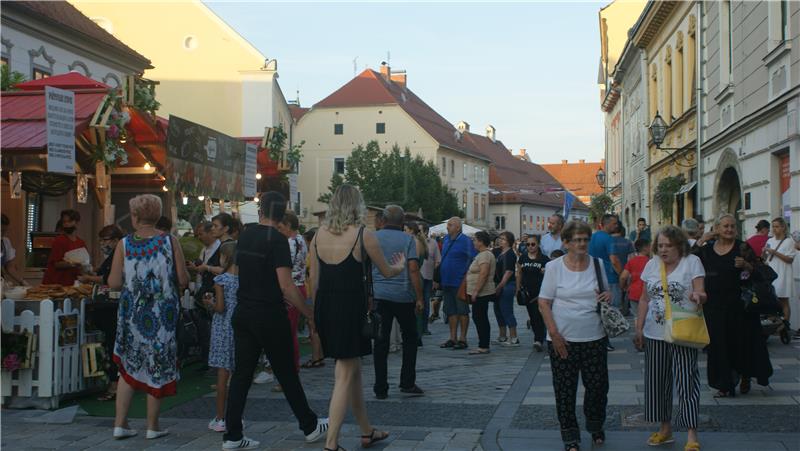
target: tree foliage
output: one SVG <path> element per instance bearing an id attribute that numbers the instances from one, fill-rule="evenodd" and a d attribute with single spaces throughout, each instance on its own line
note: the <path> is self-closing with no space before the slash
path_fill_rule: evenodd
<path id="1" fill-rule="evenodd" d="M 8 64 L 3 64 L 0 70 L 0 91 L 12 91 L 16 90 L 15 85 L 26 81 L 24 74 L 16 71 L 10 71 Z"/>
<path id="2" fill-rule="evenodd" d="M 433 162 L 424 160 L 421 156 L 412 157 L 408 148 L 402 151 L 395 144 L 389 152 L 382 152 L 377 141 L 370 141 L 366 146 L 358 144 L 346 161 L 344 178 L 335 173 L 331 179 L 328 192 L 320 196 L 319 201 L 327 203 L 336 188 L 345 182 L 359 187 L 367 205 L 383 206 L 389 204 L 401 205 L 408 213 L 415 213 L 421 209 L 425 218 L 432 221 L 440 221 L 460 214 L 457 197 L 442 184 L 438 169 Z"/>
<path id="3" fill-rule="evenodd" d="M 594 224 L 598 222 L 603 215 L 610 212 L 613 204 L 613 200 L 607 193 L 600 193 L 602 194 L 592 195 L 589 207 L 589 218 L 591 223 Z"/>
<path id="4" fill-rule="evenodd" d="M 681 173 L 679 175 L 666 177 L 660 180 L 654 192 L 653 201 L 661 214 L 661 218 L 672 222 L 673 206 L 675 199 L 675 194 L 685 182 L 685 178 Z"/>

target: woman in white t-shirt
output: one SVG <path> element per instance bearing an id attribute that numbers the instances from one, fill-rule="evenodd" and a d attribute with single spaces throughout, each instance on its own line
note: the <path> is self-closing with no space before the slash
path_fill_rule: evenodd
<path id="1" fill-rule="evenodd" d="M 787 225 L 783 217 L 777 217 L 772 222 L 772 227 L 773 237 L 769 238 L 762 252 L 762 257 L 771 268 L 777 273 L 778 277 L 773 282 L 777 297 L 782 308 L 784 321 L 788 324 L 790 316 L 790 307 L 789 300 L 792 290 L 792 269 L 793 261 L 797 252 L 792 237 L 788 236 Z"/>
<path id="2" fill-rule="evenodd" d="M 700 447 L 697 438 L 697 429 L 700 398 L 700 381 L 697 359 L 699 350 L 664 341 L 665 331 L 665 298 L 662 271 L 666 273 L 666 284 L 672 310 L 696 312 L 706 300 L 704 281 L 705 272 L 702 262 L 697 256 L 689 254 L 688 236 L 677 226 L 668 225 L 659 230 L 655 238 L 653 248 L 654 257 L 646 265 L 641 275 L 646 288 L 640 297 L 634 342 L 637 348 L 645 350 L 645 422 L 660 422 L 660 430 L 649 437 L 647 445 L 656 446 L 673 442 L 671 420 L 673 407 L 672 398 L 672 385 L 677 385 L 678 399 L 677 425 L 688 430 L 686 451 L 699 451 Z"/>
<path id="3" fill-rule="evenodd" d="M 568 251 L 566 255 L 547 263 L 538 302 L 546 327 L 556 405 L 562 437 L 566 451 L 579 451 L 580 434 L 575 411 L 575 403 L 579 374 L 585 388 L 584 409 L 587 430 L 591 433 L 593 444 L 602 444 L 605 439 L 603 427 L 605 422 L 608 390 L 607 338 L 597 311 L 598 302 L 609 302 L 612 296 L 609 291 L 599 292 L 595 268 L 588 253 L 588 245 L 592 232 L 590 226 L 583 222 L 571 221 L 562 230 L 561 237 Z M 599 267 L 603 280 L 602 286 L 607 290 L 608 284 L 602 263 Z"/>

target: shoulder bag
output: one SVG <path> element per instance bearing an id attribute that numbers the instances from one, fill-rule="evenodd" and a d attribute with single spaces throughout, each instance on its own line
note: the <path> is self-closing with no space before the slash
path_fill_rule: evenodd
<path id="1" fill-rule="evenodd" d="M 369 308 L 373 295 L 373 284 L 371 272 L 371 265 L 363 240 L 363 234 L 364 226 L 361 226 L 357 239 L 361 241 L 362 267 L 362 281 L 365 297 L 365 316 L 362 322 L 361 334 L 363 338 L 374 340 L 379 339 L 382 335 L 382 323 L 380 314 Z"/>
<path id="2" fill-rule="evenodd" d="M 781 240 L 774 250 L 774 251 L 778 251 L 782 245 L 786 238 L 785 238 Z M 770 262 L 774 259 L 775 255 L 774 253 L 771 253 L 769 259 L 766 261 Z"/>
<path id="3" fill-rule="evenodd" d="M 695 312 L 682 311 L 673 312 L 671 300 L 669 293 L 665 266 L 662 261 L 660 266 L 661 270 L 661 278 L 665 308 L 665 330 L 664 341 L 687 347 L 702 349 L 710 343 L 710 339 L 701 304 Z"/>
<path id="4" fill-rule="evenodd" d="M 461 283 L 459 286 L 456 296 L 457 300 L 458 300 L 467 304 L 471 304 L 473 299 L 468 295 L 467 290 L 467 276 L 469 272 L 469 267 L 472 262 L 471 260 L 467 267 L 467 271 L 465 273 Z"/>
<path id="5" fill-rule="evenodd" d="M 604 330 L 609 338 L 616 337 L 628 331 L 631 326 L 620 310 L 606 302 L 599 302 L 597 307 Z M 599 259 L 592 257 L 595 270 L 596 279 L 598 283 L 598 289 L 600 293 L 604 292 L 605 288 Z"/>
<path id="6" fill-rule="evenodd" d="M 448 254 L 456 240 L 461 236 L 460 232 L 455 239 L 452 239 L 442 255 L 439 265 L 434 267 L 433 278 L 433 282 L 437 283 L 437 284 L 441 283 L 441 264 L 443 263 L 446 256 Z"/>

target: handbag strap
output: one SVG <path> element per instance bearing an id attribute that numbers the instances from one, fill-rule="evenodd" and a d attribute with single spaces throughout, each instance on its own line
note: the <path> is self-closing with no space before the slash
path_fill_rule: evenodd
<path id="1" fill-rule="evenodd" d="M 461 235 L 461 232 L 459 232 L 455 239 L 451 239 L 451 240 L 442 256 L 441 261 L 443 262 L 446 256 L 449 252 L 453 246 L 453 245 L 458 239 Z"/>
<path id="2" fill-rule="evenodd" d="M 371 268 L 368 255 L 366 252 L 363 237 L 364 226 L 361 226 L 358 234 L 357 241 L 360 241 L 361 245 L 362 267 L 362 281 L 365 294 L 365 299 L 367 310 L 369 310 L 369 299 L 373 296 L 373 292 Z"/>
<path id="3" fill-rule="evenodd" d="M 665 302 L 665 320 L 672 320 L 671 301 L 668 290 L 667 278 L 666 271 L 666 267 L 663 261 L 660 264 L 661 281 L 662 285 L 664 304 Z"/>
<path id="4" fill-rule="evenodd" d="M 598 284 L 598 289 L 601 293 L 605 291 L 603 283 L 602 271 L 601 271 L 599 259 L 597 258 L 592 257 L 593 262 L 594 266 L 596 279 Z"/>
<path id="5" fill-rule="evenodd" d="M 773 250 L 777 252 L 779 250 L 783 243 L 786 239 L 786 237 L 784 237 L 779 243 L 777 247 Z M 774 258 L 775 256 L 774 251 L 770 256 L 769 260 L 767 260 L 771 262 Z"/>

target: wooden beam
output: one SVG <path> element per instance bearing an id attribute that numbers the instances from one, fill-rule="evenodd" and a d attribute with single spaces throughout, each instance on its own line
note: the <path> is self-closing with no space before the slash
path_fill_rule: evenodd
<path id="1" fill-rule="evenodd" d="M 112 170 L 112 175 L 149 175 L 153 174 L 157 171 L 154 167 L 149 170 L 146 170 L 142 167 L 117 167 Z"/>

